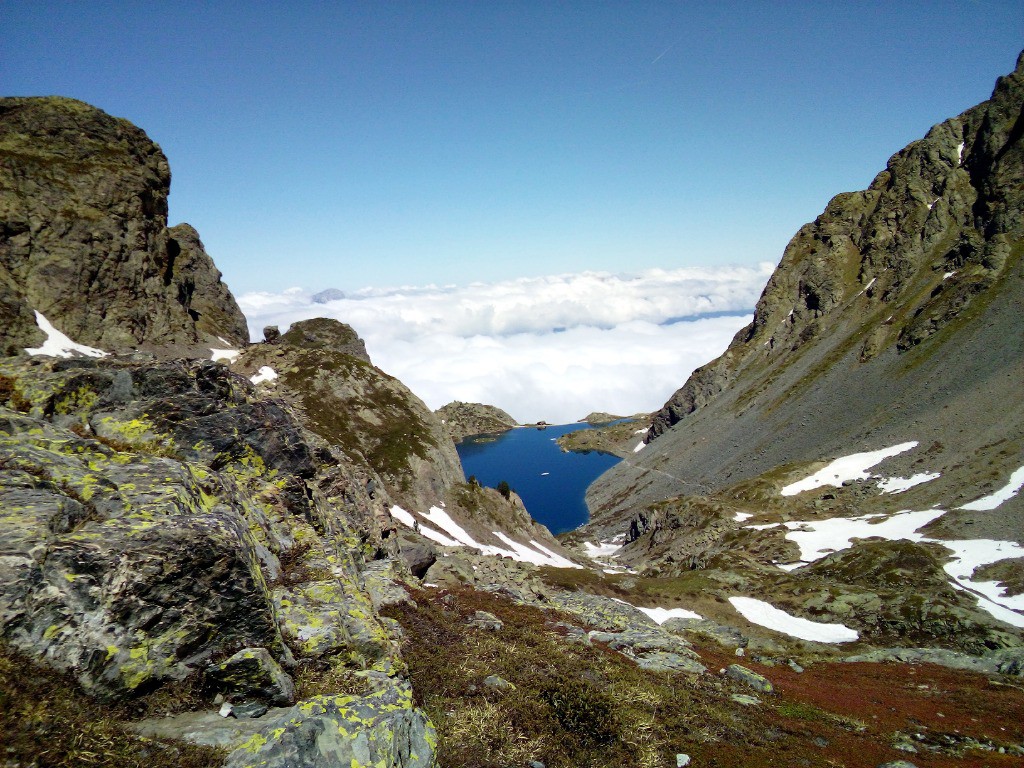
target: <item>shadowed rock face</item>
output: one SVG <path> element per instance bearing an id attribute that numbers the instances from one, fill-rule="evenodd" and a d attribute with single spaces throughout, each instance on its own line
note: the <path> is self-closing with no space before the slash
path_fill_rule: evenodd
<path id="1" fill-rule="evenodd" d="M 168 162 L 161 149 L 133 124 L 71 98 L 0 98 L 0 321 L 0 351 L 11 355 L 44 339 L 35 326 L 34 309 L 75 341 L 111 351 L 176 347 L 185 352 L 219 336 L 234 344 L 248 342 L 244 319 L 194 230 L 186 225 L 167 229 Z"/>
<path id="2" fill-rule="evenodd" d="M 867 190 L 836 195 L 818 218 L 796 233 L 759 300 L 752 324 L 738 333 L 722 356 L 695 372 L 654 417 L 646 450 L 608 472 L 593 485 L 588 500 L 594 514 L 615 513 L 678 494 L 708 494 L 790 463 L 808 462 L 916 438 L 925 446 L 940 442 L 929 467 L 953 481 L 957 465 L 987 473 L 982 462 L 991 459 L 1005 476 L 1009 464 L 986 448 L 1001 440 L 1016 441 L 1024 437 L 1024 410 L 1019 397 L 1006 398 L 1024 376 L 1024 350 L 1019 321 L 1024 269 L 1024 57 L 1014 72 L 998 80 L 991 99 L 932 128 L 925 137 L 895 154 Z"/>

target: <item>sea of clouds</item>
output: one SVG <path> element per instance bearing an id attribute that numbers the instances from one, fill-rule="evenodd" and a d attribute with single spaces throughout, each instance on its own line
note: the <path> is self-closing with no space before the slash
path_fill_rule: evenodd
<path id="1" fill-rule="evenodd" d="M 492 404 L 502 408 L 520 422 L 569 423 L 597 410 L 623 415 L 657 410 L 696 368 L 722 353 L 735 333 L 751 320 L 750 313 L 774 266 L 768 263 L 753 267 L 657 269 L 629 275 L 590 272 L 465 285 L 366 288 L 325 303 L 314 302 L 315 293 L 296 288 L 242 295 L 238 301 L 248 320 L 252 339 L 260 340 L 264 326 L 277 324 L 283 333 L 292 322 L 315 317 L 333 317 L 352 326 L 364 340 L 375 365 L 406 383 L 432 410 L 454 400 Z"/>

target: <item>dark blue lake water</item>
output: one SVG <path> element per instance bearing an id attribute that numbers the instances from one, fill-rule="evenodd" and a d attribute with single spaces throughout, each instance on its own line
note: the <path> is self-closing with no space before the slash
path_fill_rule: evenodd
<path id="1" fill-rule="evenodd" d="M 582 423 L 538 428 L 522 427 L 511 430 L 498 437 L 468 438 L 456 446 L 467 477 L 475 476 L 482 485 L 494 487 L 503 479 L 520 495 L 532 517 L 556 534 L 572 530 L 588 521 L 588 512 L 584 499 L 586 487 L 602 473 L 621 460 L 615 456 L 594 452 L 583 454 L 562 451 L 554 441 L 563 434 L 588 427 Z"/>

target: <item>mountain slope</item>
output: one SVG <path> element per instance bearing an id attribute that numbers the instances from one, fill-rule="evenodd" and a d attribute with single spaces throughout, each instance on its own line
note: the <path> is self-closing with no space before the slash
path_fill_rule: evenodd
<path id="1" fill-rule="evenodd" d="M 595 520 L 620 525 L 645 504 L 677 495 L 715 493 L 741 481 L 849 453 L 915 440 L 928 449 L 927 470 L 943 474 L 918 493 L 921 503 L 957 506 L 1004 482 L 1021 461 L 1024 432 L 1024 403 L 1018 394 L 1024 377 L 1024 326 L 1019 322 L 1024 304 L 1024 119 L 1024 56 L 1013 73 L 998 80 L 991 99 L 931 129 L 927 136 L 895 154 L 866 191 L 837 195 L 818 218 L 797 232 L 758 302 L 753 323 L 738 334 L 722 356 L 693 374 L 655 417 L 646 448 L 597 480 L 587 496 Z M 1024 539 L 1023 501 L 1009 500 L 998 516 L 956 513 L 944 521 L 948 528 L 972 524 L 975 534 Z M 891 460 L 893 470 L 907 470 L 923 458 L 920 451 Z"/>

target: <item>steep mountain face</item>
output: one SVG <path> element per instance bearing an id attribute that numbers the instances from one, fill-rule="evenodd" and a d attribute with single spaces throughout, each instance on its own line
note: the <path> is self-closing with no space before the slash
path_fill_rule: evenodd
<path id="1" fill-rule="evenodd" d="M 853 629 L 863 643 L 965 650 L 973 654 L 1024 646 L 1024 603 L 1019 596 L 1024 560 L 1024 401 L 1019 395 L 1024 373 L 1024 53 L 1013 73 L 998 80 L 991 99 L 931 129 L 926 136 L 893 156 L 867 190 L 839 195 L 793 238 L 759 300 L 752 325 L 739 332 L 723 355 L 697 371 L 654 417 L 645 445 L 596 481 L 587 492 L 592 520 L 566 542 L 621 544 L 612 556 L 615 564 L 652 579 L 688 579 L 699 573 L 703 594 L 724 601 L 764 600 L 794 616 Z"/>
<path id="2" fill-rule="evenodd" d="M 139 128 L 79 101 L 57 97 L 0 99 L 0 321 L 0 351 L 13 355 L 44 340 L 33 313 L 41 312 L 56 328 L 79 342 L 113 352 L 140 349 L 189 351 L 221 336 L 232 344 L 248 342 L 244 319 L 193 229 L 185 224 L 168 231 L 166 211 L 171 172 L 163 152 Z"/>
<path id="3" fill-rule="evenodd" d="M 894 469 L 910 467 L 910 460 L 943 476 L 928 485 L 922 502 L 955 506 L 1006 480 L 1020 462 L 1024 425 L 1024 400 L 1017 396 L 1024 373 L 1024 327 L 1020 322 L 1024 296 L 1024 118 L 1024 58 L 1013 73 L 998 80 L 991 99 L 939 125 L 893 157 L 867 190 L 836 196 L 817 219 L 797 232 L 758 302 L 753 323 L 738 334 L 721 357 L 695 372 L 654 418 L 645 448 L 598 480 L 587 496 L 596 520 L 624 519 L 646 504 L 680 494 L 709 494 L 767 473 L 862 450 L 916 439 L 929 456 L 922 464 L 920 452 L 892 460 Z M 1006 514 L 972 521 L 958 511 L 945 524 L 972 522 L 976 531 L 1024 540 L 1023 501 L 1007 501 Z"/>

